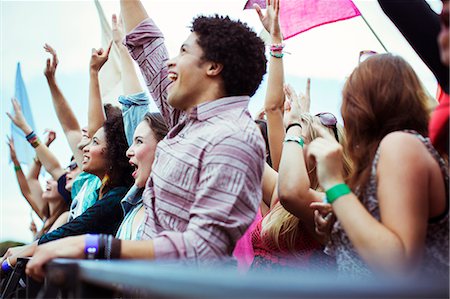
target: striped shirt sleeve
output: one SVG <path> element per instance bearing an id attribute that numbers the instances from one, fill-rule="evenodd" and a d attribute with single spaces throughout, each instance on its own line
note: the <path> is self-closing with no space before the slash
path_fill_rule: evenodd
<path id="1" fill-rule="evenodd" d="M 164 43 L 164 38 L 162 33 L 151 19 L 147 19 L 142 22 L 126 36 L 125 43 L 132 57 L 138 64 L 147 86 L 150 93 L 169 128 L 175 127 L 181 115 L 181 111 L 170 106 L 167 102 L 167 88 L 172 81 L 167 78 L 168 72 L 168 68 L 166 64 L 168 57 L 168 53 Z"/>
<path id="2" fill-rule="evenodd" d="M 173 232 L 166 231 L 159 234 L 154 240 L 155 258 L 176 259 L 185 259 L 206 260 L 219 259 L 230 256 L 238 239 L 243 235 L 254 218 L 262 196 L 261 185 L 264 158 L 262 148 L 258 149 L 257 144 L 251 144 L 240 133 L 221 139 L 204 157 L 196 191 L 195 200 L 190 210 L 190 219 L 187 228 L 184 232 Z"/>

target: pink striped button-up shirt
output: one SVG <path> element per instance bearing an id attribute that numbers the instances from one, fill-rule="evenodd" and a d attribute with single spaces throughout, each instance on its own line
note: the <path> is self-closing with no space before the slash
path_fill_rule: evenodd
<path id="1" fill-rule="evenodd" d="M 165 63 L 168 58 L 162 34 L 151 19 L 146 19 L 126 36 L 125 42 L 132 56 L 138 63 L 150 92 L 164 118 L 171 129 L 167 137 L 158 144 L 152 171 L 143 195 L 146 217 L 143 239 L 153 239 L 156 258 L 208 260 L 223 259 L 230 256 L 237 240 L 242 236 L 254 219 L 262 196 L 261 183 L 265 153 L 263 139 L 248 110 L 249 96 L 227 97 L 195 106 L 188 115 L 168 105 L 166 89 L 170 82 L 167 76 L 167 67 Z"/>

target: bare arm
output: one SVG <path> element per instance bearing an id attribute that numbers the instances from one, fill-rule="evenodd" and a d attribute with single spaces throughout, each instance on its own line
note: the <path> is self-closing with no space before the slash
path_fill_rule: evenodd
<path id="1" fill-rule="evenodd" d="M 99 81 L 98 74 L 101 68 L 108 59 L 108 58 L 112 44 L 111 43 L 106 51 L 102 49 L 97 50 L 92 48 L 92 52 L 90 64 L 90 76 L 89 95 L 88 118 L 88 136 L 94 136 L 95 132 L 101 127 L 106 119 L 105 113 L 103 107 L 100 91 Z"/>
<path id="2" fill-rule="evenodd" d="M 43 193 L 41 185 L 39 181 L 39 177 L 42 165 L 37 156 L 33 161 L 33 162 L 28 173 L 27 178 L 28 184 L 33 198 L 37 199 L 41 199 Z M 51 130 L 45 130 L 48 132 L 47 139 L 45 143 L 47 147 L 54 141 L 56 137 L 56 133 Z M 44 209 L 41 210 L 45 216 L 47 214 L 48 204 L 44 204 Z M 41 200 L 38 201 L 41 202 Z"/>
<path id="3" fill-rule="evenodd" d="M 83 152 L 76 147 L 82 138 L 80 126 L 71 108 L 56 82 L 55 73 L 57 67 L 58 61 L 56 53 L 47 43 L 44 48 L 48 52 L 52 55 L 52 60 L 48 59 L 46 68 L 44 72 L 52 95 L 52 99 L 56 114 L 65 134 L 72 152 L 79 167 L 81 167 L 82 158 Z"/>
<path id="4" fill-rule="evenodd" d="M 20 167 L 20 164 L 17 158 L 14 146 L 14 141 L 8 137 L 8 144 L 10 151 L 11 159 L 13 162 L 15 168 L 15 172 L 18 183 L 22 194 L 32 208 L 41 219 L 48 217 L 48 215 L 44 212 L 48 212 L 47 205 L 41 199 L 41 198 L 32 192 L 28 181 Z M 42 196 L 42 190 L 36 177 L 37 184 L 40 190 L 40 196 Z M 36 167 L 36 162 L 33 162 L 32 168 L 36 168 Z M 37 168 L 40 169 L 40 166 Z"/>
<path id="5" fill-rule="evenodd" d="M 38 158 L 47 171 L 51 174 L 54 179 L 57 180 L 66 172 L 61 166 L 59 162 L 53 153 L 49 149 L 45 144 L 41 143 L 35 148 L 35 150 Z M 11 114 L 7 113 L 8 117 L 12 120 L 15 125 L 23 131 L 25 135 L 29 135 L 32 131 L 31 127 L 28 124 L 25 119 L 21 110 L 20 104 L 14 99 L 12 99 L 12 102 L 15 113 L 14 117 Z"/>
<path id="6" fill-rule="evenodd" d="M 26 270 L 27 275 L 39 280 L 43 279 L 45 274 L 44 269 L 45 264 L 55 258 L 73 258 L 82 259 L 85 255 L 84 251 L 86 235 L 77 236 L 67 237 L 34 247 L 33 250 L 34 253 L 33 258 L 27 265 Z M 122 240 L 120 258 L 123 259 L 155 259 L 152 239 L 150 240 L 142 241 Z"/>
<path id="7" fill-rule="evenodd" d="M 268 136 L 271 159 L 273 168 L 277 171 L 279 166 L 284 137 L 283 116 L 284 93 L 283 89 L 284 79 L 284 70 L 282 58 L 275 57 L 270 54 L 269 63 L 269 68 L 268 83 L 264 107 L 268 125 Z M 262 23 L 265 28 L 270 34 L 273 45 L 282 43 L 282 37 L 279 22 L 279 0 L 275 0 L 272 4 L 267 5 L 266 16 L 263 15 L 260 7 L 256 3 L 255 8 Z"/>
<path id="8" fill-rule="evenodd" d="M 141 22 L 149 17 L 145 9 L 142 4 L 139 0 L 121 0 L 120 2 L 122 15 L 126 33 L 130 32 Z"/>
<path id="9" fill-rule="evenodd" d="M 168 53 L 164 43 L 164 37 L 162 33 L 153 21 L 149 18 L 140 1 L 134 0 L 131 1 L 121 0 L 122 15 L 125 26 L 126 32 L 131 33 L 125 38 L 126 45 L 132 58 L 136 61 L 147 84 L 147 88 L 164 119 L 169 129 L 176 125 L 185 112 L 169 105 L 167 98 L 167 88 L 174 82 L 168 78 Z"/>
<path id="10" fill-rule="evenodd" d="M 304 150 L 302 146 L 296 142 L 284 142 L 280 165 L 278 179 L 278 193 L 280 202 L 286 210 L 299 218 L 306 226 L 312 234 L 315 230 L 314 213 L 310 206 L 311 203 L 322 200 L 323 194 L 312 189 L 307 166 L 304 156 Z M 294 100 L 285 112 L 285 120 L 287 125 L 295 123 L 302 124 L 300 113 L 300 106 L 298 101 Z M 302 136 L 302 128 L 298 126 L 293 126 L 288 129 L 286 135 L 298 138 Z"/>
<path id="11" fill-rule="evenodd" d="M 386 136 L 380 144 L 380 156 L 377 171 L 377 197 L 379 205 L 381 222 L 374 218 L 361 203 L 359 199 L 352 193 L 340 197 L 332 203 L 334 212 L 359 255 L 374 270 L 389 274 L 412 274 L 421 262 L 421 258 L 425 248 L 425 241 L 429 212 L 430 164 L 427 158 L 428 152 L 418 139 L 406 133 L 395 132 Z M 310 144 L 310 153 L 317 161 L 317 171 L 320 183 L 327 190 L 335 185 L 343 182 L 342 167 L 342 148 L 328 132 L 322 129 L 322 138 L 318 138 Z"/>
<path id="12" fill-rule="evenodd" d="M 117 16 L 113 14 L 112 19 L 112 27 L 113 39 L 115 46 L 119 49 L 120 58 L 122 69 L 122 77 L 123 91 L 125 95 L 133 94 L 138 93 L 143 91 L 143 88 L 141 87 L 134 63 L 134 62 L 127 49 L 122 43 L 124 36 L 124 30 L 121 17 L 117 18 Z"/>

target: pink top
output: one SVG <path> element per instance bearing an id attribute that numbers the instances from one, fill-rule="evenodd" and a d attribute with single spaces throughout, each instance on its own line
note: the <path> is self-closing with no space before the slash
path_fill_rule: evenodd
<path id="1" fill-rule="evenodd" d="M 167 78 L 168 70 L 166 63 L 168 56 L 163 36 L 151 19 L 145 19 L 126 38 L 126 43 L 131 55 L 138 63 L 152 97 L 170 129 L 167 137 L 158 144 L 151 173 L 143 194 L 143 201 L 146 213 L 143 239 L 153 239 L 156 258 L 175 259 L 214 260 L 230 258 L 236 242 L 242 236 L 253 221 L 262 197 L 261 182 L 264 164 L 265 149 L 262 137 L 248 110 L 249 96 L 228 97 L 201 104 L 193 108 L 189 115 L 170 106 L 167 102 L 167 88 L 172 82 Z"/>
<path id="2" fill-rule="evenodd" d="M 238 263 L 238 268 L 241 272 L 245 272 L 249 269 L 252 262 L 254 258 L 254 252 L 252 242 L 252 232 L 255 228 L 257 224 L 261 221 L 262 217 L 260 209 L 258 209 L 255 220 L 247 230 L 246 232 L 238 241 L 233 252 L 233 255 L 236 259 Z"/>

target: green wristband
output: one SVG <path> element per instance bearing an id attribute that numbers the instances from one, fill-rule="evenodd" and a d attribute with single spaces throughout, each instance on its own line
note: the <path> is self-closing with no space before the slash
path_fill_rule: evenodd
<path id="1" fill-rule="evenodd" d="M 327 190 L 326 193 L 327 202 L 331 204 L 337 199 L 340 197 L 348 194 L 351 193 L 351 189 L 345 184 L 340 184 L 336 185 Z"/>
<path id="2" fill-rule="evenodd" d="M 21 170 L 21 166 L 19 165 L 14 165 L 14 169 L 16 172 L 20 170 Z"/>
<path id="3" fill-rule="evenodd" d="M 285 143 L 288 142 L 295 142 L 299 144 L 303 149 L 304 145 L 304 141 L 303 138 L 295 136 L 289 136 L 289 135 L 285 137 L 284 141 Z"/>

